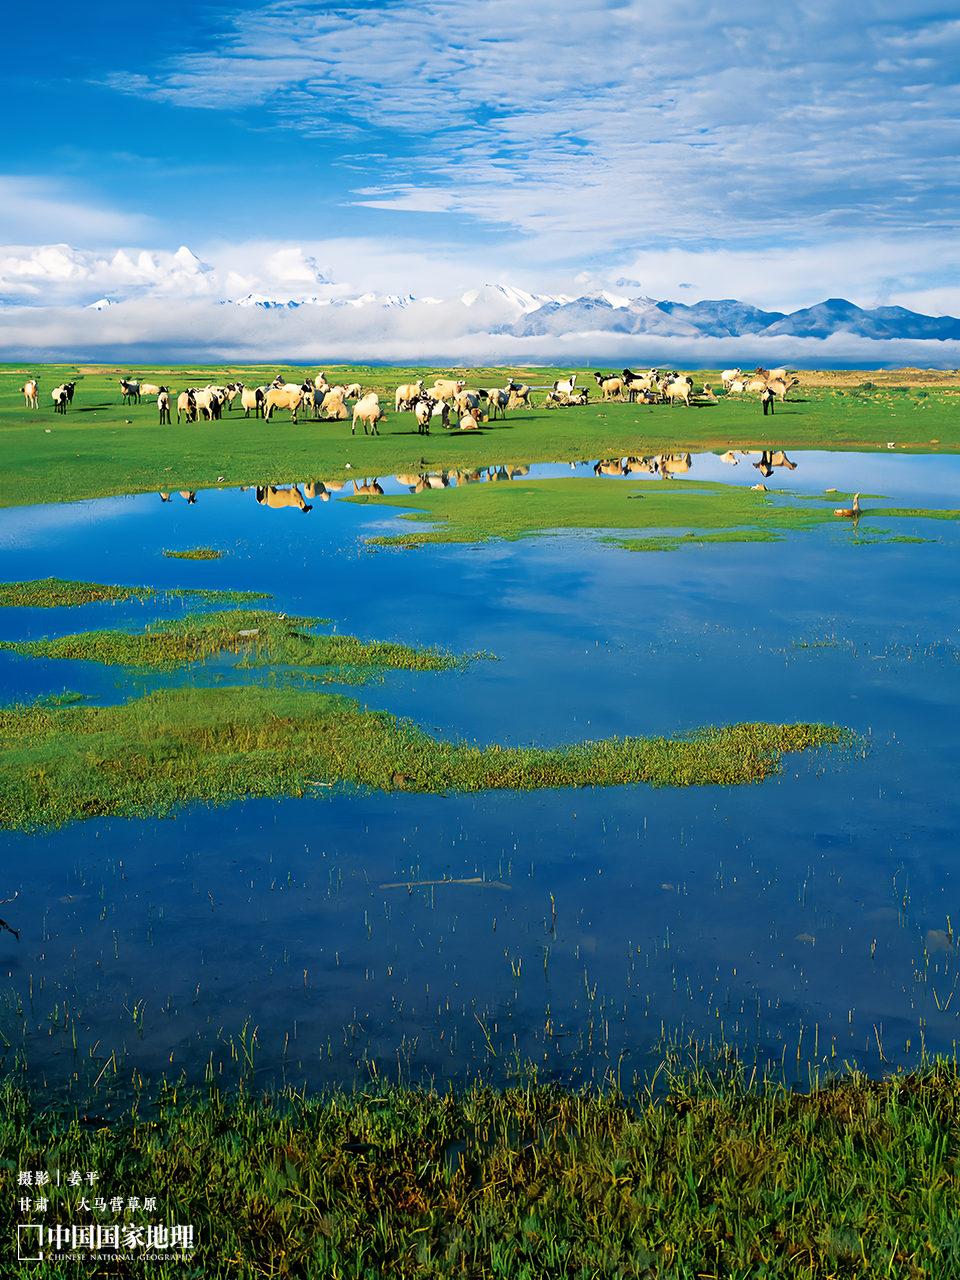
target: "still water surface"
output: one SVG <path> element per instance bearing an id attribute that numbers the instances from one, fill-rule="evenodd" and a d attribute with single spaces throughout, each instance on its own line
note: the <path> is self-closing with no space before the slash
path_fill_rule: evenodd
<path id="1" fill-rule="evenodd" d="M 307 512 L 258 506 L 253 491 L 209 491 L 163 504 L 156 495 L 0 512 L 5 579 L 60 577 L 133 584 L 270 590 L 277 610 L 329 619 L 350 634 L 496 654 L 461 673 L 395 673 L 350 695 L 415 720 L 431 733 L 515 745 L 677 731 L 740 720 L 839 722 L 861 735 L 862 744 L 786 760 L 782 776 L 749 788 L 620 788 L 436 797 L 317 788 L 316 798 L 185 808 L 174 820 L 85 822 L 51 834 L 2 836 L 4 919 L 21 934 L 0 933 L 0 977 L 7 994 L 0 1029 L 33 1071 L 54 1082 L 119 1061 L 149 1076 L 233 1077 L 251 1056 L 257 1082 L 320 1083 L 381 1077 L 502 1080 L 518 1061 L 538 1063 L 542 1077 L 577 1083 L 618 1071 L 625 1087 L 648 1070 L 663 1033 L 729 1041 L 790 1080 L 806 1080 L 809 1066 L 912 1064 L 920 1052 L 953 1052 L 960 1012 L 952 921 L 960 922 L 957 855 L 960 638 L 956 523 L 912 520 L 895 528 L 934 542 L 860 546 L 850 525 L 825 526 L 771 545 L 717 544 L 665 554 L 629 554 L 581 532 L 508 543 L 369 553 L 362 539 L 399 528 L 395 509 L 330 500 Z M 885 494 L 891 505 L 960 506 L 958 459 L 799 453 L 797 469 L 767 482 L 798 494 L 832 488 Z M 173 677 L 0 654 L 0 697 L 7 702 L 70 688 L 111 703 L 167 683 L 268 679 L 216 662 Z M 173 601 L 2 612 L 5 639 L 143 622 L 184 607 Z M 755 484 L 750 458 L 733 469 L 707 454 L 695 458 L 689 477 Z M 229 551 L 220 562 L 167 560 L 160 551 L 200 545 Z M 530 468 L 530 475 L 572 474 L 567 466 Z M 598 483 L 665 483 L 640 476 Z M 389 494 L 409 487 L 380 479 Z"/>

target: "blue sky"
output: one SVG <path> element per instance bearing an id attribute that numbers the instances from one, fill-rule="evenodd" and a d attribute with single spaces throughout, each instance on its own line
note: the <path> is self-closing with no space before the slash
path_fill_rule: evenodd
<path id="1" fill-rule="evenodd" d="M 783 311 L 840 295 L 866 306 L 894 302 L 932 313 L 960 314 L 960 254 L 957 243 L 960 22 L 954 12 L 910 0 L 794 3 L 529 0 L 442 0 L 334 5 L 294 3 L 131 6 L 97 0 L 88 8 L 41 2 L 7 15 L 7 48 L 34 52 L 5 59 L 0 166 L 0 295 L 8 305 L 85 304 L 101 296 L 175 299 L 399 292 L 442 297 L 489 282 L 567 296 L 602 287 L 684 301 L 727 296 Z M 173 254 L 186 244 L 211 270 L 187 269 Z M 38 248 L 67 244 L 57 257 Z"/>

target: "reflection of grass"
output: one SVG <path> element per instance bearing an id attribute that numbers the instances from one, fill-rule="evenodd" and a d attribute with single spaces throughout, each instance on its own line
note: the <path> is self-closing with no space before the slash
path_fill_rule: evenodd
<path id="1" fill-rule="evenodd" d="M 312 781 L 345 782 L 364 786 L 438 792 L 646 783 L 672 786 L 749 783 L 778 772 L 781 754 L 849 739 L 848 731 L 829 726 L 748 724 L 700 731 L 680 739 L 621 738 L 550 750 L 485 747 L 434 740 L 411 723 L 380 712 L 361 710 L 352 699 L 322 693 L 248 688 L 166 690 L 114 707 L 30 705 L 1 711 L 0 826 L 22 830 L 98 815 L 159 813 L 195 799 L 224 804 L 244 796 L 302 795 Z"/>
<path id="2" fill-rule="evenodd" d="M 122 1121 L 87 1123 L 8 1082 L 2 1090 L 4 1150 L 28 1153 L 38 1168 L 54 1168 L 66 1149 L 77 1169 L 97 1169 L 100 1189 L 129 1187 L 131 1171 L 176 1221 L 195 1226 L 188 1274 L 219 1280 L 234 1276 L 383 1277 L 497 1276 L 509 1280 L 561 1280 L 565 1277 L 783 1277 L 948 1277 L 955 1274 L 960 1189 L 952 1157 L 960 1140 L 958 1074 L 948 1066 L 874 1082 L 859 1073 L 801 1095 L 771 1083 L 752 1085 L 741 1066 L 684 1073 L 670 1063 L 660 1077 L 669 1096 L 664 1106 L 609 1090 L 573 1093 L 532 1081 L 502 1091 L 476 1085 L 460 1094 L 368 1083 L 366 1090 L 315 1097 L 291 1090 L 273 1099 L 256 1090 L 165 1088 L 154 1106 L 144 1096 L 125 1103 Z M 18 1200 L 8 1195 L 0 1208 L 6 1239 L 14 1238 Z M 187 1274 L 157 1263 L 156 1274 Z"/>
<path id="3" fill-rule="evenodd" d="M 56 607 L 75 606 L 94 602 L 121 601 L 132 599 L 145 599 L 162 595 L 188 598 L 201 602 L 239 603 L 273 598 L 269 593 L 246 591 L 183 589 L 159 590 L 146 587 L 126 587 L 52 578 L 0 584 L 0 607 Z"/>
<path id="4" fill-rule="evenodd" d="M 166 557 L 198 561 L 208 561 L 221 559 L 224 553 L 211 548 L 207 547 L 181 551 L 169 551 L 165 550 L 161 553 Z"/>
<path id="5" fill-rule="evenodd" d="M 453 669 L 464 662 L 448 652 L 430 648 L 416 649 L 400 644 L 363 641 L 348 635 L 313 635 L 308 629 L 326 620 L 282 616 L 266 611 L 234 610 L 204 614 L 189 614 L 180 619 L 155 622 L 142 633 L 105 630 L 32 641 L 0 642 L 0 648 L 36 657 L 92 661 L 132 667 L 170 668 L 207 659 L 225 651 L 243 655 L 243 666 L 292 665 L 302 667 L 439 670 Z"/>
<path id="6" fill-rule="evenodd" d="M 846 495 L 828 494 L 802 504 L 775 500 L 775 495 L 746 487 L 706 481 L 647 482 L 640 489 L 629 482 L 573 477 L 450 488 L 371 499 L 381 506 L 412 508 L 404 522 L 438 522 L 441 527 L 430 531 L 410 530 L 398 535 L 370 538 L 367 545 L 408 547 L 436 543 L 476 542 L 495 537 L 511 540 L 553 529 L 686 529 L 718 531 L 709 535 L 689 534 L 685 540 L 700 542 L 733 541 L 780 541 L 787 531 L 812 528 L 824 524 L 837 524 L 849 531 L 852 523 L 834 515 L 834 509 Z M 886 508 L 862 513 L 889 517 L 960 519 L 960 511 Z M 671 550 L 682 544 L 679 535 L 635 540 L 610 539 L 632 550 Z M 813 502 L 826 504 L 818 509 Z"/>

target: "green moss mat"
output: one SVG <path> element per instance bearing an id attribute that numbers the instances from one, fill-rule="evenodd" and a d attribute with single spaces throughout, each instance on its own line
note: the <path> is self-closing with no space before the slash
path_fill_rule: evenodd
<path id="1" fill-rule="evenodd" d="M 379 437 L 351 436 L 349 422 L 327 423 L 280 414 L 267 425 L 234 409 L 222 421 L 160 426 L 155 403 L 121 406 L 117 379 L 131 370 L 36 366 L 29 371 L 40 375 L 40 410 L 27 410 L 17 389 L 26 377 L 22 369 L 0 368 L 0 443 L 5 463 L 0 479 L 0 507 L 111 495 L 345 478 L 351 475 L 377 476 L 443 469 L 464 470 L 523 458 L 527 463 L 732 448 L 829 448 L 887 450 L 888 444 L 927 451 L 960 449 L 960 416 L 955 395 L 940 390 L 836 392 L 822 387 L 797 387 L 772 418 L 764 418 L 755 398 L 720 397 L 719 402 L 690 408 L 609 403 L 562 410 L 519 410 L 477 432 L 434 430 L 429 437 L 419 436 L 413 415 L 392 412 L 394 387 L 419 377 L 449 376 L 452 371 L 355 367 L 327 371 L 330 376 L 377 391 L 389 412 Z M 148 370 L 143 375 L 175 388 L 241 379 L 251 385 L 270 380 L 277 369 L 237 366 L 230 368 Z M 470 387 L 503 386 L 510 375 L 535 386 L 547 386 L 573 369 L 486 369 L 462 370 Z M 49 388 L 80 373 L 74 401 L 66 415 L 54 415 Z M 719 382 L 716 369 L 694 372 L 694 384 Z M 292 382 L 319 370 L 288 367 L 283 374 Z M 592 370 L 579 369 L 582 383 L 594 385 Z"/>
<path id="2" fill-rule="evenodd" d="M 165 550 L 161 553 L 168 558 L 184 559 L 195 561 L 209 561 L 223 558 L 224 553 L 210 548 L 196 548 L 191 550 L 177 551 L 171 551 Z"/>
<path id="3" fill-rule="evenodd" d="M 383 713 L 359 709 L 357 702 L 338 695 L 249 687 L 165 690 L 116 707 L 30 705 L 0 711 L 0 826 L 17 831 L 58 825 L 86 816 L 158 814 L 195 799 L 222 805 L 245 796 L 302 795 L 318 783 L 343 782 L 376 788 L 440 792 L 647 783 L 658 785 L 733 785 L 758 781 L 778 771 L 781 754 L 851 740 L 850 732 L 831 726 L 748 724 L 700 731 L 681 739 L 622 738 L 550 750 L 480 747 L 434 740 L 412 724 Z"/>
<path id="4" fill-rule="evenodd" d="M 299 667 L 330 667 L 339 671 L 352 668 L 426 670 L 451 670 L 481 655 L 459 658 L 445 651 L 380 642 L 365 642 L 348 635 L 314 635 L 308 630 L 330 620 L 292 617 L 265 611 L 233 610 L 189 615 L 182 618 L 151 623 L 141 634 L 115 630 L 91 631 L 68 636 L 28 641 L 0 641 L 0 647 L 20 654 L 44 658 L 94 661 L 114 665 L 167 669 L 203 661 L 226 651 L 242 656 L 242 667 L 292 665 Z"/>
<path id="5" fill-rule="evenodd" d="M 748 487 L 701 481 L 668 481 L 637 484 L 625 479 L 574 477 L 423 490 L 418 494 L 350 498 L 354 502 L 412 509 L 403 519 L 412 523 L 440 523 L 442 528 L 368 539 L 369 546 L 418 546 L 433 543 L 475 542 L 494 537 L 510 540 L 554 529 L 661 529 L 678 527 L 725 531 L 713 537 L 694 536 L 694 542 L 779 540 L 783 532 L 831 524 L 852 532 L 854 521 L 833 515 L 835 507 L 847 504 L 853 496 L 834 492 L 809 498 L 801 505 L 779 499 L 772 491 L 754 491 Z M 871 517 L 960 520 L 960 510 L 864 508 L 858 526 Z M 653 539 L 642 545 L 623 539 L 609 539 L 634 550 L 652 549 Z M 659 550 L 682 544 L 680 539 L 655 540 Z"/>
<path id="6" fill-rule="evenodd" d="M 272 599 L 272 595 L 266 592 L 189 589 L 157 589 L 146 587 L 125 587 L 49 577 L 41 580 L 0 583 L 0 607 L 18 607 L 45 608 L 74 606 L 96 602 L 122 601 L 164 596 L 189 598 L 198 602 L 240 603 Z"/>
<path id="7" fill-rule="evenodd" d="M 960 1270 L 960 1182 L 955 1175 L 960 1136 L 960 1085 L 954 1068 L 944 1067 L 874 1083 L 859 1074 L 804 1096 L 771 1086 L 748 1088 L 742 1070 L 667 1076 L 671 1093 L 663 1106 L 617 1094 L 574 1094 L 532 1083 L 500 1092 L 478 1086 L 458 1096 L 379 1085 L 361 1094 L 250 1096 L 165 1088 L 157 1105 L 138 1099 L 110 1123 L 92 1106 L 83 1116 L 48 1110 L 11 1084 L 0 1092 L 2 1145 L 11 1169 L 97 1170 L 98 1188 L 47 1188 L 49 1222 L 92 1221 L 74 1208 L 82 1195 L 154 1197 L 156 1207 L 103 1214 L 102 1221 L 145 1230 L 145 1224 L 192 1224 L 194 1249 L 186 1261 L 152 1263 L 149 1274 L 161 1277 L 274 1277 L 423 1280 L 439 1277 L 515 1280 L 691 1280 L 695 1277 L 871 1280 L 875 1277 L 954 1280 Z M 0 1202 L 4 1237 L 15 1241 L 19 1195 L 37 1195 L 23 1186 Z M 64 1273 L 53 1256 L 20 1274 L 48 1278 Z M 104 1260 L 96 1275 L 133 1275 L 121 1263 Z"/>

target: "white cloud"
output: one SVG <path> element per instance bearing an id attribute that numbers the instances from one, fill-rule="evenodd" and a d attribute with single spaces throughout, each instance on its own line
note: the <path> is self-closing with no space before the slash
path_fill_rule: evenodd
<path id="1" fill-rule="evenodd" d="M 135 371 L 148 374 L 151 364 L 205 360 L 246 362 L 299 361 L 313 365 L 353 361 L 400 364 L 501 363 L 671 364 L 679 369 L 787 362 L 808 367 L 913 365 L 946 368 L 960 367 L 960 341 L 875 341 L 841 333 L 824 340 L 788 337 L 704 339 L 648 333 L 626 334 L 610 330 L 519 338 L 499 330 L 524 314 L 523 301 L 487 287 L 467 307 L 460 298 L 429 304 L 386 305 L 382 296 L 357 305 L 302 306 L 294 310 L 220 305 L 201 300 L 177 302 L 139 298 L 103 309 L 13 307 L 0 309 L 0 345 L 7 360 L 56 360 L 125 362 Z"/>
<path id="2" fill-rule="evenodd" d="M 816 241 L 843 229 L 949 228 L 956 222 L 943 156 L 957 153 L 955 67 L 960 50 L 960 24 L 933 17 L 916 1 L 854 0 L 843 9 L 789 0 L 774 11 L 757 0 L 683 0 L 665 7 L 640 0 L 584 5 L 574 0 L 404 0 L 384 5 L 328 9 L 286 0 L 235 16 L 230 34 L 214 49 L 175 56 L 157 76 L 118 74 L 109 81 L 120 90 L 187 106 L 222 109 L 266 104 L 283 122 L 311 136 L 342 138 L 346 160 L 370 129 L 406 139 L 391 158 L 365 165 L 369 179 L 354 196 L 374 209 L 457 213 L 518 228 L 534 241 L 533 256 L 542 263 L 650 242 L 792 238 Z"/>

